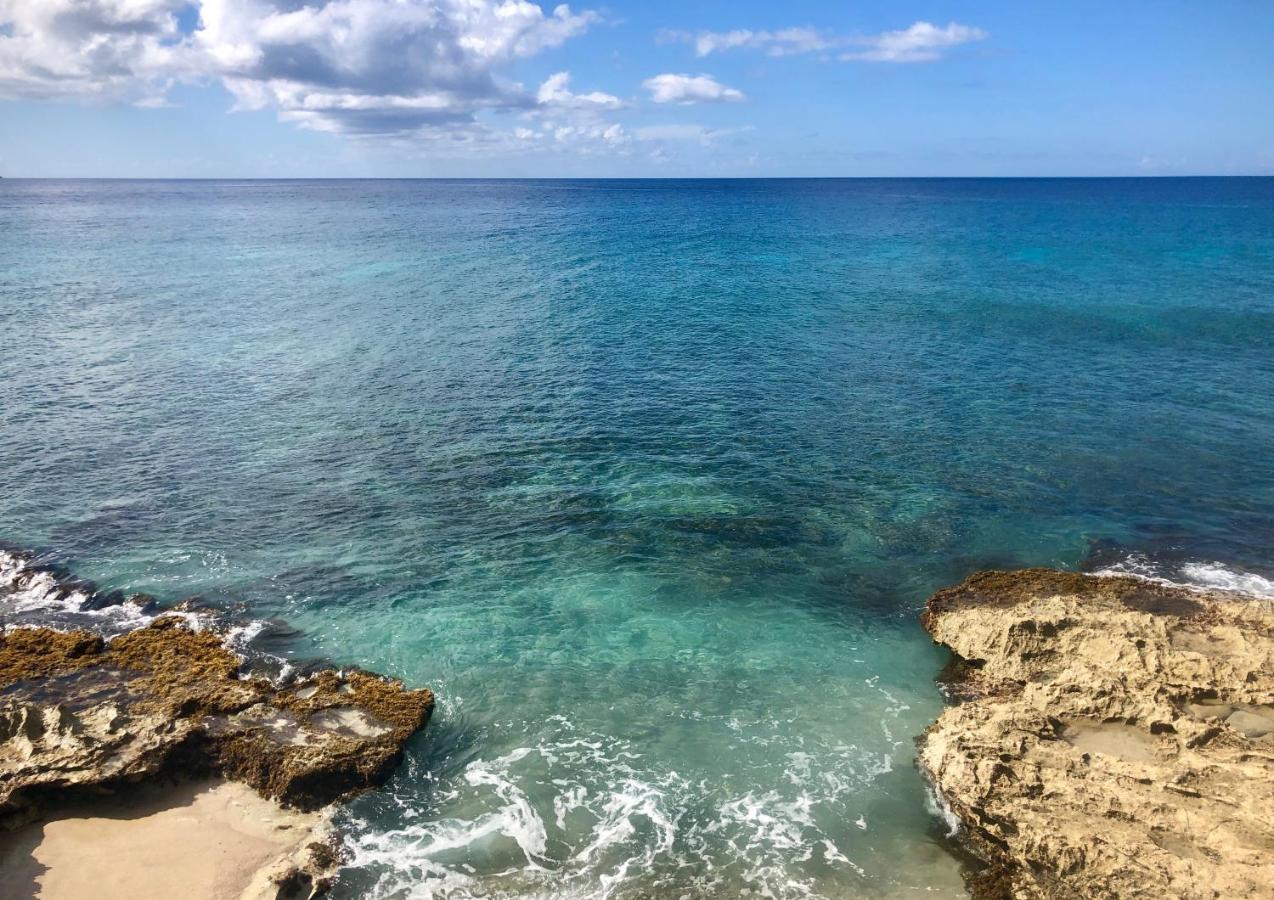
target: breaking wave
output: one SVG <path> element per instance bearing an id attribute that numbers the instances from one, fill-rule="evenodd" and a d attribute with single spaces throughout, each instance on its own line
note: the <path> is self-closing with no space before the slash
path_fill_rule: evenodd
<path id="1" fill-rule="evenodd" d="M 1131 575 L 1164 584 L 1203 590 L 1229 592 L 1274 600 L 1274 579 L 1253 572 L 1241 570 L 1216 561 L 1163 561 L 1153 559 L 1143 554 L 1133 553 L 1123 559 L 1094 570 L 1095 575 Z"/>
<path id="2" fill-rule="evenodd" d="M 342 815 L 352 857 L 339 896 L 400 900 L 495 898 L 759 897 L 776 899 L 839 896 L 900 896 L 936 887 L 943 880 L 930 871 L 882 871 L 878 841 L 888 843 L 863 800 L 894 772 L 894 755 L 863 746 L 810 747 L 781 753 L 782 763 L 765 777 L 709 779 L 661 769 L 655 759 L 628 740 L 579 728 L 565 716 L 554 716 L 536 746 L 524 746 L 490 759 L 476 758 L 436 786 L 437 796 L 421 796 L 404 783 L 372 800 L 380 809 L 353 807 Z M 750 768 L 746 744 L 773 739 L 740 732 L 739 768 Z M 453 814 L 435 819 L 424 808 L 450 810 Z M 405 820 L 413 824 L 385 828 L 385 823 Z"/>
<path id="3" fill-rule="evenodd" d="M 0 631 L 24 627 L 45 627 L 60 630 L 87 630 L 108 638 L 146 626 L 160 617 L 180 617 L 192 630 L 217 629 L 228 649 L 257 664 L 266 673 L 287 674 L 292 666 L 260 646 L 269 639 L 291 632 L 279 622 L 235 616 L 232 612 L 194 598 L 167 607 L 148 594 L 101 590 L 94 582 L 77 577 L 47 558 L 30 551 L 0 546 Z"/>

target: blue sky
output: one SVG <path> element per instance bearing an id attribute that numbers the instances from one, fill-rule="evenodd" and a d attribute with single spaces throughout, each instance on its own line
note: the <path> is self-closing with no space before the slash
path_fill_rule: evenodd
<path id="1" fill-rule="evenodd" d="M 1274 2 L 1200 2 L 826 2 L 574 3 L 569 8 L 512 0 L 0 0 L 0 173 L 9 176 L 228 177 L 391 176 L 769 176 L 1274 174 Z"/>

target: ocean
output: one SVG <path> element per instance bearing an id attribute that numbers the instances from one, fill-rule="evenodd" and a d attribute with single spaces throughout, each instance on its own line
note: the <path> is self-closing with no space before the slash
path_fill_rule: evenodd
<path id="1" fill-rule="evenodd" d="M 1132 571 L 1175 580 L 1274 591 L 1274 178 L 1053 180 L 379 181 L 0 181 L 0 541 L 34 550 L 109 589 L 150 592 L 168 604 L 195 594 L 237 618 L 246 653 L 364 666 L 437 691 L 439 711 L 390 784 L 338 813 L 353 849 L 338 898 L 515 897 L 963 897 L 948 825 L 914 765 L 914 741 L 944 705 L 935 679 L 946 659 L 916 622 L 927 594 L 981 568 L 1036 566 Z M 69 613 L 9 598 L 0 619 L 28 621 Z"/>

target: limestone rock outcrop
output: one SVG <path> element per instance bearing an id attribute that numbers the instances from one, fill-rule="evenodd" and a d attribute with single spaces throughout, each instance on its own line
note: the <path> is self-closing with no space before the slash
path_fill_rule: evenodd
<path id="1" fill-rule="evenodd" d="M 245 783 L 286 806 L 312 810 L 382 784 L 400 761 L 404 742 L 427 723 L 434 701 L 428 690 L 406 690 L 401 683 L 359 670 L 322 670 L 281 683 L 241 671 L 242 663 L 214 630 L 195 630 L 179 617 L 162 617 L 144 627 L 108 640 L 88 632 L 16 627 L 0 635 L 0 825 L 13 825 L 39 815 L 53 807 L 155 779 L 217 776 Z"/>
<path id="2" fill-rule="evenodd" d="M 955 653 L 943 679 L 954 701 L 920 741 L 919 764 L 960 822 L 969 849 L 987 865 L 968 877 L 974 896 L 1025 898 L 1274 898 L 1274 603 L 1266 600 L 1187 589 L 1131 577 L 1102 577 L 1035 569 L 981 573 L 930 598 L 921 620 L 934 639 Z"/>

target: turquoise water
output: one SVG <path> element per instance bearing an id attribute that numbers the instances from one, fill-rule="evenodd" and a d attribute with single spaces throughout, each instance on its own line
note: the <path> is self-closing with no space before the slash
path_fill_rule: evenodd
<path id="1" fill-rule="evenodd" d="M 389 787 L 340 813 L 355 848 L 339 897 L 830 897 L 961 896 L 958 868 L 913 763 L 915 737 L 942 706 L 933 678 L 944 661 L 915 623 L 926 594 L 982 566 L 1127 564 L 1170 574 L 1189 567 L 1269 577 L 1274 516 L 1274 179 L 544 182 L 0 182 L 0 463 L 6 476 L 0 539 L 38 549 L 109 587 L 243 604 L 243 616 L 283 618 L 300 632 L 269 650 L 366 666 L 437 690 L 440 712 Z"/>

